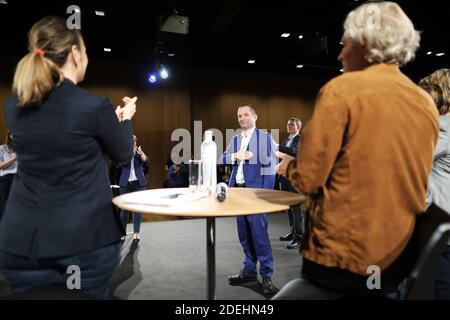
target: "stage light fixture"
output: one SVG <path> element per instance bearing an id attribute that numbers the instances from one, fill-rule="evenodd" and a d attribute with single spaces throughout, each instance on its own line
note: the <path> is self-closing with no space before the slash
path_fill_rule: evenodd
<path id="1" fill-rule="evenodd" d="M 148 78 L 148 81 L 153 84 L 156 83 L 157 79 L 157 78 L 156 74 L 152 73 L 151 73 Z"/>
<path id="2" fill-rule="evenodd" d="M 164 66 L 161 66 L 159 73 L 162 80 L 163 79 L 167 79 L 169 76 L 169 74 L 167 70 Z"/>

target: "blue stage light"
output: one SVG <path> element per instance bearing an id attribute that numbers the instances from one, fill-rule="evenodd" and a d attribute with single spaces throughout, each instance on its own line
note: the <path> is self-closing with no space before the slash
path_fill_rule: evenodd
<path id="1" fill-rule="evenodd" d="M 157 80 L 157 76 L 153 73 L 151 73 L 148 78 L 148 81 L 151 83 L 155 83 Z"/>

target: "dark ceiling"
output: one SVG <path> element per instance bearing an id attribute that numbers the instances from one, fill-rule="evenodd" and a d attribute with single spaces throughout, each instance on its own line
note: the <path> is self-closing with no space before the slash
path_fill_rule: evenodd
<path id="1" fill-rule="evenodd" d="M 336 59 L 340 49 L 339 42 L 342 31 L 342 23 L 347 13 L 362 2 L 353 0 L 289 0 L 267 1 L 243 0 L 160 0 L 144 1 L 130 0 L 118 2 L 106 1 L 44 1 L 5 0 L 9 4 L 0 4 L 1 51 L 18 58 L 26 52 L 26 32 L 40 17 L 53 14 L 68 17 L 66 10 L 69 5 L 75 4 L 80 6 L 82 29 L 87 42 L 90 59 L 122 60 L 146 63 L 150 66 L 157 61 L 168 66 L 181 65 L 211 68 L 225 68 L 283 73 L 297 73 L 331 75 L 339 74 L 340 66 Z M 406 73 L 415 78 L 420 77 L 438 68 L 448 67 L 450 60 L 449 30 L 446 13 L 441 0 L 417 1 L 398 1 L 422 34 L 422 46 L 415 61 L 405 68 Z M 189 35 L 159 32 L 159 23 L 175 12 L 189 18 Z M 105 16 L 96 16 L 95 10 L 105 11 Z M 282 38 L 281 34 L 287 32 L 291 34 L 289 38 Z M 104 52 L 104 47 L 111 48 L 111 52 Z M 435 55 L 440 52 L 447 53 L 441 57 Z M 256 60 L 254 64 L 247 64 L 250 59 Z M 303 64 L 302 70 L 295 67 Z"/>

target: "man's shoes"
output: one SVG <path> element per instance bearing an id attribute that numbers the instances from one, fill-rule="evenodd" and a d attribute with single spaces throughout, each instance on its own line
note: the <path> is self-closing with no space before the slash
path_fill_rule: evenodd
<path id="1" fill-rule="evenodd" d="M 285 236 L 280 237 L 280 241 L 292 241 L 294 237 L 294 233 L 292 232 L 290 232 L 284 235 Z"/>
<path id="2" fill-rule="evenodd" d="M 241 271 L 240 273 L 229 277 L 228 279 L 230 285 L 234 285 L 257 281 L 257 275 L 255 274 L 248 274 Z"/>
<path id="3" fill-rule="evenodd" d="M 272 294 L 274 294 L 276 290 L 270 278 L 263 278 L 262 284 L 262 288 L 263 294 L 267 295 Z"/>
<path id="4" fill-rule="evenodd" d="M 299 236 L 295 236 L 292 240 L 286 247 L 288 249 L 296 249 L 300 247 L 302 243 L 303 239 L 303 238 Z"/>

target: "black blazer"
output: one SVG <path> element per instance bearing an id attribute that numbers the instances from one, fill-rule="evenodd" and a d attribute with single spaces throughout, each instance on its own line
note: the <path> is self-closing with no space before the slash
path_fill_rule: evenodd
<path id="1" fill-rule="evenodd" d="M 77 86 L 67 78 L 59 87 L 55 86 L 41 105 L 31 109 L 17 108 L 17 96 L 9 97 L 4 108 L 8 126 L 12 132 L 18 159 L 18 171 L 12 185 L 9 197 L 0 226 L 0 250 L 24 257 L 48 258 L 69 256 L 89 252 L 117 242 L 123 233 L 123 229 L 113 207 L 108 168 L 107 155 L 116 163 L 121 164 L 131 159 L 133 153 L 132 126 L 129 120 L 119 123 L 111 103 L 107 98 L 93 95 Z"/>
<path id="2" fill-rule="evenodd" d="M 288 141 L 288 139 L 284 140 L 282 144 L 280 144 L 279 149 L 280 152 L 287 154 L 293 157 L 297 158 L 298 148 L 299 146 L 300 134 L 296 136 L 295 136 L 289 148 L 286 145 Z"/>
<path id="3" fill-rule="evenodd" d="M 284 140 L 282 144 L 279 145 L 279 151 L 294 157 L 297 158 L 299 144 L 300 138 L 300 134 L 296 136 L 295 136 L 289 148 L 286 146 L 288 139 Z M 292 186 L 288 180 L 282 176 L 278 176 L 279 186 L 280 186 L 280 190 L 293 192 L 297 192 Z"/>

